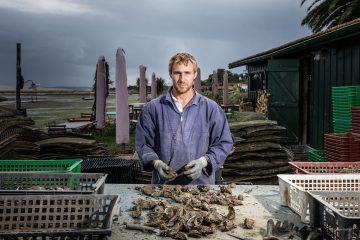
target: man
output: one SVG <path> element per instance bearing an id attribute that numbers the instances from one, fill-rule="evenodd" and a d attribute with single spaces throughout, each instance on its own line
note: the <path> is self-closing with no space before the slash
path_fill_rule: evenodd
<path id="1" fill-rule="evenodd" d="M 193 84 L 197 74 L 197 62 L 191 54 L 187 53 L 177 53 L 169 60 L 169 74 L 174 84 L 166 94 L 155 99 L 148 103 L 142 111 L 139 117 L 136 128 L 136 149 L 140 159 L 142 168 L 147 171 L 152 170 L 152 183 L 161 184 L 215 184 L 215 173 L 223 164 L 233 145 L 231 133 L 224 113 L 217 103 L 201 95 L 193 89 Z M 171 169 L 176 171 L 177 176 L 174 180 L 174 174 L 171 173 Z"/>

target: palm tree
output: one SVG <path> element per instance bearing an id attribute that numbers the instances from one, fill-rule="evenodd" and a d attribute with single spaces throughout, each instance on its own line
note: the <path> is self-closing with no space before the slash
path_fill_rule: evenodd
<path id="1" fill-rule="evenodd" d="M 349 1 L 341 0 L 313 0 L 307 10 L 307 14 L 302 21 L 301 25 L 306 25 L 311 28 L 313 32 L 318 32 L 328 27 L 333 27 L 340 24 L 353 20 L 360 17 L 360 0 L 347 0 Z M 308 0 L 301 0 L 301 6 L 307 1 Z"/>

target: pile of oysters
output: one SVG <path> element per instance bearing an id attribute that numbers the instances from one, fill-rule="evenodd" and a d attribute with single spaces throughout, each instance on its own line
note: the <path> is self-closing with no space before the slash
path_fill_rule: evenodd
<path id="1" fill-rule="evenodd" d="M 188 185 L 184 186 L 176 185 L 161 185 L 157 186 L 149 185 L 134 188 L 146 196 L 140 196 L 135 202 L 129 215 L 136 219 L 141 217 L 144 210 L 148 211 L 145 226 L 153 227 L 160 230 L 160 235 L 170 237 L 176 239 L 186 239 L 189 237 L 201 238 L 214 233 L 218 230 L 223 231 L 229 231 L 237 227 L 233 220 L 235 219 L 235 211 L 234 206 L 242 205 L 243 195 L 232 195 L 232 189 L 235 185 L 231 185 L 224 186 L 220 186 L 219 190 L 215 190 L 206 185 Z M 218 212 L 215 205 L 229 206 L 227 213 Z"/>

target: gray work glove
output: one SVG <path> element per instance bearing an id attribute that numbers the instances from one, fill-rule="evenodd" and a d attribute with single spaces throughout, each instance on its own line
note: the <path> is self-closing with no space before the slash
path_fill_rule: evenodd
<path id="1" fill-rule="evenodd" d="M 166 164 L 163 161 L 159 160 L 154 160 L 153 167 L 157 170 L 159 174 L 162 179 L 167 180 L 173 178 L 173 174 L 172 176 L 170 173 L 171 168 Z"/>
<path id="2" fill-rule="evenodd" d="M 194 180 L 199 178 L 200 176 L 201 178 L 202 169 L 206 167 L 208 164 L 208 163 L 205 157 L 200 157 L 199 159 L 193 160 L 188 163 L 184 168 L 187 171 L 184 171 L 184 175 L 185 175 L 191 179 Z"/>

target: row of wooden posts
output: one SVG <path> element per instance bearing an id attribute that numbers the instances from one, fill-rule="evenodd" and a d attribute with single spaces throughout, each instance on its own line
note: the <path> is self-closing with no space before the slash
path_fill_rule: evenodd
<path id="1" fill-rule="evenodd" d="M 116 96 L 116 143 L 127 143 L 129 140 L 129 125 L 128 102 L 127 79 L 125 55 L 124 49 L 118 47 L 116 54 L 115 82 Z M 106 107 L 106 64 L 104 56 L 100 56 L 97 63 L 96 90 L 96 126 L 99 130 L 105 127 Z M 24 80 L 21 74 L 21 44 L 17 43 L 16 81 L 16 108 L 18 112 L 22 110 L 21 105 L 20 90 L 23 88 Z M 146 93 L 146 66 L 140 64 L 139 103 L 142 104 L 146 104 L 147 100 Z M 223 91 L 223 104 L 228 105 L 228 75 L 226 70 L 224 74 Z M 212 77 L 212 92 L 214 96 L 218 96 L 218 89 L 219 85 L 217 77 L 217 71 L 214 69 Z M 151 94 L 152 99 L 157 97 L 156 74 L 152 73 Z M 196 91 L 201 92 L 201 71 L 198 67 L 198 73 L 194 83 L 194 87 Z"/>
<path id="2" fill-rule="evenodd" d="M 128 103 L 127 80 L 125 56 L 125 52 L 122 48 L 118 48 L 116 55 L 115 82 L 116 100 L 116 127 L 117 131 L 116 140 L 117 143 L 127 143 L 129 140 L 129 124 Z M 106 103 L 106 76 L 105 57 L 101 55 L 98 60 L 97 67 L 96 96 L 96 126 L 99 130 L 105 127 Z M 146 71 L 147 67 L 141 64 L 139 67 L 140 72 L 139 93 L 139 104 L 145 105 L 147 101 L 146 90 Z M 224 74 L 223 91 L 223 104 L 228 105 L 228 75 L 226 70 Z M 218 96 L 218 91 L 219 85 L 217 77 L 217 71 L 214 69 L 212 77 L 212 92 L 214 96 Z M 151 94 L 152 99 L 157 97 L 156 74 L 152 73 Z M 194 87 L 196 91 L 201 91 L 201 71 L 198 67 L 198 73 L 194 83 Z"/>

